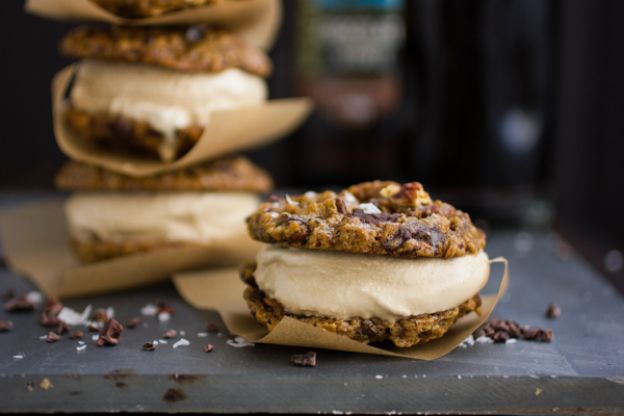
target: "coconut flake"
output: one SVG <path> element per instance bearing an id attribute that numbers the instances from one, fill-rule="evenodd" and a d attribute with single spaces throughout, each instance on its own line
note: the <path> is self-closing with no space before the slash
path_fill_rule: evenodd
<path id="1" fill-rule="evenodd" d="M 285 198 L 286 200 L 289 205 L 293 205 L 297 206 L 300 204 L 296 201 L 292 200 L 290 196 L 287 194 L 286 193 Z"/>
<path id="2" fill-rule="evenodd" d="M 252 347 L 255 345 L 244 338 L 240 336 L 235 336 L 234 338 L 226 341 L 227 344 L 235 348 Z"/>
<path id="3" fill-rule="evenodd" d="M 196 334 L 197 337 L 204 338 L 208 336 L 208 333 L 206 332 L 200 332 Z"/>
<path id="4" fill-rule="evenodd" d="M 347 206 L 357 204 L 358 202 L 357 198 L 350 192 L 348 191 L 343 191 L 341 194 L 343 197 Z"/>
<path id="5" fill-rule="evenodd" d="M 153 304 L 148 304 L 141 308 L 141 314 L 144 316 L 154 316 L 157 314 L 158 310 L 158 308 Z"/>
<path id="6" fill-rule="evenodd" d="M 68 307 L 64 306 L 58 315 L 58 318 L 62 321 L 71 326 L 84 325 L 88 325 L 88 319 L 91 313 L 92 307 L 91 305 L 88 305 L 82 313 L 78 313 L 78 312 Z"/>
<path id="7" fill-rule="evenodd" d="M 40 292 L 36 291 L 30 291 L 25 296 L 27 301 L 31 303 L 36 305 L 40 304 L 43 300 L 43 296 Z"/>
<path id="8" fill-rule="evenodd" d="M 359 208 L 366 214 L 379 214 L 382 212 L 375 204 L 371 203 L 363 203 L 359 205 Z"/>
<path id="9" fill-rule="evenodd" d="M 176 348 L 182 346 L 189 346 L 190 344 L 190 342 L 184 338 L 182 338 L 175 343 L 174 343 L 172 347 L 175 349 Z"/>
<path id="10" fill-rule="evenodd" d="M 80 345 L 76 347 L 77 352 L 80 352 L 86 349 L 87 347 L 87 345 L 83 345 L 85 344 L 81 345 Z"/>
<path id="11" fill-rule="evenodd" d="M 472 346 L 475 344 L 475 340 L 473 336 L 474 335 L 470 335 L 462 341 L 459 345 L 459 347 L 464 348 L 469 347 L 467 346 Z"/>
<path id="12" fill-rule="evenodd" d="M 493 340 L 490 338 L 486 336 L 481 336 L 474 340 L 478 343 L 483 344 L 489 344 L 493 343 Z"/>
<path id="13" fill-rule="evenodd" d="M 159 321 L 164 322 L 169 321 L 171 318 L 171 314 L 168 312 L 162 312 L 158 314 L 158 317 Z"/>

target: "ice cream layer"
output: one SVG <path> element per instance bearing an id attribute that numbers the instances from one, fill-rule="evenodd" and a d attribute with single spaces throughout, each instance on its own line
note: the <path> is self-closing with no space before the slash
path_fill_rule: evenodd
<path id="1" fill-rule="evenodd" d="M 409 316 L 442 311 L 457 306 L 479 292 L 486 283 L 489 275 L 489 263 L 487 254 L 483 252 L 473 255 L 447 259 L 424 258 L 420 259 L 410 259 L 297 249 L 269 246 L 258 254 L 255 278 L 259 288 L 278 301 L 291 313 L 309 315 L 323 315 L 342 319 L 356 317 L 368 318 L 377 317 L 392 321 Z"/>
<path id="2" fill-rule="evenodd" d="M 85 193 L 72 195 L 66 202 L 65 209 L 71 236 L 81 241 L 89 241 L 94 240 L 115 242 L 138 241 L 205 243 L 246 234 L 244 219 L 257 207 L 258 201 L 256 195 L 244 193 L 139 193 L 135 194 L 113 193 Z"/>
<path id="3" fill-rule="evenodd" d="M 144 121 L 166 138 L 174 138 L 176 130 L 193 125 L 206 125 L 209 121 L 211 112 L 220 109 L 227 109 L 260 103 L 267 99 L 267 90 L 265 81 L 261 78 L 237 69 L 229 69 L 216 74 L 196 73 L 188 73 L 145 65 L 110 61 L 85 60 L 80 64 L 75 83 L 71 91 L 71 103 L 78 109 L 93 113 L 101 112 L 125 117 L 134 120 Z"/>

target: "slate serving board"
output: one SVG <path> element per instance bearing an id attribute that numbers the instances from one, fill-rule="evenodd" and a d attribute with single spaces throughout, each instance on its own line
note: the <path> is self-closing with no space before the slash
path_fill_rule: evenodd
<path id="1" fill-rule="evenodd" d="M 85 339 L 87 348 L 80 352 L 76 350 L 77 343 L 64 337 L 59 343 L 49 344 L 38 338 L 47 332 L 37 324 L 38 313 L 9 314 L 0 309 L 0 319 L 10 319 L 15 325 L 13 331 L 0 335 L 0 412 L 116 412 L 121 411 L 242 413 L 251 412 L 284 412 L 341 414 L 360 413 L 410 414 L 417 413 L 569 414 L 624 414 L 624 299 L 580 258 L 560 250 L 560 240 L 556 234 L 508 230 L 491 233 L 487 249 L 491 256 L 504 255 L 510 260 L 511 287 L 495 311 L 494 316 L 554 329 L 555 341 L 549 344 L 522 341 L 512 344 L 478 344 L 458 349 L 433 363 L 319 350 L 316 368 L 300 368 L 289 365 L 289 357 L 306 349 L 261 345 L 236 349 L 226 343 L 231 338 L 225 333 L 198 337 L 209 321 L 223 327 L 216 313 L 195 310 L 184 303 L 170 284 L 134 291 L 69 301 L 67 305 L 79 311 L 88 305 L 114 308 L 116 316 L 122 323 L 139 314 L 141 306 L 161 300 L 174 307 L 177 311 L 169 322 L 160 322 L 155 318 L 145 318 L 146 326 L 124 332 L 120 346 L 106 348 L 96 348 L 88 333 Z M 170 327 L 182 331 L 191 344 L 173 349 L 172 345 L 180 336 L 152 352 L 141 351 L 143 342 L 159 338 Z M 10 273 L 3 264 L 0 270 L 0 294 L 9 288 L 21 293 L 34 289 L 28 282 Z M 558 304 L 564 312 L 558 320 L 547 320 L 543 314 L 550 302 Z M 214 344 L 214 351 L 208 354 L 202 352 L 205 343 Z M 24 359 L 12 358 L 23 353 Z"/>

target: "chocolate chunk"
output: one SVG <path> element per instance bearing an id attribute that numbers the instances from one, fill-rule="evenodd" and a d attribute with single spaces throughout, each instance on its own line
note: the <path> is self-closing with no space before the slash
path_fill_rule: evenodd
<path id="1" fill-rule="evenodd" d="M 175 312 L 175 309 L 172 307 L 161 301 L 160 301 L 156 303 L 157 311 L 157 315 L 161 314 L 162 313 L 168 313 L 172 316 Z"/>
<path id="2" fill-rule="evenodd" d="M 10 331 L 13 327 L 13 323 L 10 321 L 4 320 L 0 320 L 0 333 L 2 332 L 6 332 Z"/>
<path id="3" fill-rule="evenodd" d="M 49 332 L 46 338 L 45 339 L 47 343 L 54 343 L 60 340 L 60 336 L 57 333 L 53 332 Z"/>
<path id="4" fill-rule="evenodd" d="M 280 202 L 284 200 L 284 199 L 282 196 L 274 194 L 272 194 L 268 196 L 267 199 L 268 202 Z"/>
<path id="5" fill-rule="evenodd" d="M 522 331 L 522 335 L 523 339 L 530 340 L 534 340 L 537 336 L 539 329 L 533 327 L 525 326 Z"/>
<path id="6" fill-rule="evenodd" d="M 485 324 L 472 334 L 475 337 L 484 336 L 488 337 L 498 344 L 506 341 L 510 338 L 516 338 L 529 341 L 548 342 L 552 341 L 553 335 L 552 330 L 548 330 L 527 326 L 520 326 L 517 322 L 509 320 L 502 320 L 495 318 L 491 318 L 491 320 Z"/>
<path id="7" fill-rule="evenodd" d="M 342 214 L 347 213 L 347 207 L 343 197 L 337 197 L 335 201 L 337 212 Z"/>
<path id="8" fill-rule="evenodd" d="M 60 313 L 63 308 L 63 304 L 56 299 L 54 298 L 47 298 L 44 303 L 44 307 L 43 312 L 52 315 L 56 316 Z"/>
<path id="9" fill-rule="evenodd" d="M 531 340 L 541 342 L 551 342 L 553 337 L 553 333 L 551 329 L 545 330 L 540 328 L 530 327 L 523 327 L 523 338 L 526 340 Z"/>
<path id="10" fill-rule="evenodd" d="M 522 330 L 520 326 L 517 322 L 513 321 L 509 321 L 509 326 L 508 331 L 509 335 L 513 338 L 518 338 L 522 336 Z"/>
<path id="11" fill-rule="evenodd" d="M 545 314 L 547 318 L 551 319 L 555 319 L 559 318 L 561 314 L 561 310 L 560 307 L 553 303 L 551 303 L 548 307 Z"/>
<path id="12" fill-rule="evenodd" d="M 553 338 L 553 331 L 549 329 L 546 330 L 540 329 L 535 339 L 536 341 L 541 342 L 551 342 Z"/>
<path id="13" fill-rule="evenodd" d="M 61 325 L 61 320 L 56 316 L 47 314 L 44 312 L 40 315 L 40 319 L 39 321 L 42 326 L 46 328 L 55 328 L 59 326 L 60 323 Z"/>
<path id="14" fill-rule="evenodd" d="M 102 324 L 106 323 L 109 319 L 108 313 L 107 310 L 100 308 L 101 309 L 97 309 L 92 313 L 91 318 L 92 321 L 98 322 Z"/>
<path id="15" fill-rule="evenodd" d="M 90 332 L 99 332 L 100 330 L 100 325 L 94 322 L 92 322 L 87 325 L 87 330 Z"/>
<path id="16" fill-rule="evenodd" d="M 133 329 L 139 326 L 142 322 L 142 318 L 138 317 L 135 317 L 131 319 L 126 323 L 126 327 L 130 329 Z"/>
<path id="17" fill-rule="evenodd" d="M 188 27 L 185 33 L 185 37 L 188 41 L 193 43 L 198 42 L 202 39 L 207 28 L 206 24 L 199 24 Z"/>
<path id="18" fill-rule="evenodd" d="M 353 210 L 352 215 L 360 220 L 361 222 L 366 224 L 377 225 L 388 222 L 396 222 L 400 219 L 402 214 L 398 213 L 394 213 L 390 214 L 386 213 L 379 213 L 373 214 L 365 213 L 361 208 L 357 208 Z"/>
<path id="19" fill-rule="evenodd" d="M 2 295 L 2 299 L 5 301 L 7 301 L 15 297 L 15 293 L 13 289 L 7 289 Z"/>
<path id="20" fill-rule="evenodd" d="M 289 237 L 289 241 L 302 243 L 306 241 L 308 236 L 309 230 L 306 220 L 298 216 L 287 213 L 282 213 L 276 221 L 276 225 L 279 227 L 290 228 L 295 229 Z"/>
<path id="21" fill-rule="evenodd" d="M 212 344 L 209 343 L 205 345 L 203 349 L 205 353 L 207 353 L 212 352 L 214 348 Z"/>
<path id="22" fill-rule="evenodd" d="M 508 333 L 504 331 L 496 331 L 491 338 L 492 339 L 494 343 L 505 343 L 510 337 Z"/>
<path id="23" fill-rule="evenodd" d="M 8 300 L 4 305 L 5 311 L 10 312 L 25 312 L 34 311 L 35 307 L 34 303 L 29 300 L 26 295 L 21 295 L 19 296 L 15 296 Z"/>
<path id="24" fill-rule="evenodd" d="M 295 354 L 290 357 L 290 363 L 296 366 L 307 367 L 316 367 L 316 352 L 310 351 L 304 354 Z"/>
<path id="25" fill-rule="evenodd" d="M 84 332 L 80 330 L 75 330 L 71 332 L 70 337 L 70 338 L 78 340 L 78 339 L 82 339 L 84 336 Z"/>
<path id="26" fill-rule="evenodd" d="M 54 332 L 59 335 L 61 335 L 69 332 L 69 328 L 67 324 L 63 321 L 59 321 L 59 323 L 56 328 Z"/>
<path id="27" fill-rule="evenodd" d="M 100 333 L 100 335 L 97 341 L 97 346 L 102 346 L 106 345 L 113 346 L 118 344 L 120 339 L 121 334 L 123 331 L 123 327 L 117 320 L 110 318 Z"/>
<path id="28" fill-rule="evenodd" d="M 164 339 L 171 339 L 176 337 L 177 335 L 177 331 L 174 329 L 170 329 L 165 332 L 162 337 Z"/>
<path id="29" fill-rule="evenodd" d="M 218 333 L 219 331 L 219 327 L 214 323 L 211 322 L 207 324 L 206 331 L 209 333 Z"/>
<path id="30" fill-rule="evenodd" d="M 57 300 L 52 298 L 45 299 L 43 311 L 40 316 L 40 320 L 39 321 L 42 326 L 46 328 L 57 328 L 63 323 L 58 317 L 63 307 L 62 303 L 58 302 Z"/>
<path id="31" fill-rule="evenodd" d="M 163 396 L 163 401 L 170 402 L 176 402 L 182 400 L 183 400 L 187 397 L 185 393 L 180 389 L 177 389 L 171 388 L 167 390 Z"/>
<path id="32" fill-rule="evenodd" d="M 146 342 L 145 344 L 144 342 L 142 349 L 146 351 L 154 351 L 155 349 L 155 344 L 152 342 Z"/>

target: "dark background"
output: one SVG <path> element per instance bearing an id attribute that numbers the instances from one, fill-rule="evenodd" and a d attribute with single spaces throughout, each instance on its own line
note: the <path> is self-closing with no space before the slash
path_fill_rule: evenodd
<path id="1" fill-rule="evenodd" d="M 481 226 L 553 227 L 565 236 L 598 268 L 622 288 L 624 280 L 621 263 L 624 240 L 624 97 L 624 24 L 624 1 L 490 0 L 467 1 L 456 0 L 391 2 L 384 15 L 399 19 L 401 37 L 393 41 L 394 60 L 368 67 L 344 66 L 318 38 L 329 19 L 348 20 L 361 11 L 345 6 L 340 10 L 314 7 L 327 2 L 284 1 L 285 18 L 272 54 L 275 70 L 269 81 L 272 97 L 310 95 L 317 101 L 316 111 L 301 129 L 279 143 L 248 153 L 252 159 L 272 172 L 279 186 L 316 189 L 378 178 L 422 181 L 435 197 L 445 198 L 471 213 Z M 49 88 L 52 74 L 70 62 L 56 52 L 57 41 L 73 25 L 24 15 L 23 1 L 0 1 L 2 76 L 1 116 L 3 135 L 0 145 L 0 188 L 7 190 L 51 188 L 53 175 L 64 159 L 52 136 Z M 348 39 L 352 48 L 375 46 L 377 38 Z"/>

